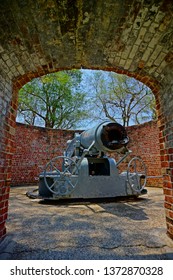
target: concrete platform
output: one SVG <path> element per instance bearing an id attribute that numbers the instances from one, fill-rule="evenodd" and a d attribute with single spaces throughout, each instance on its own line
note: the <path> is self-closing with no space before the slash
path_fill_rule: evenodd
<path id="1" fill-rule="evenodd" d="M 12 187 L 9 208 L 9 217 L 7 223 L 7 237 L 0 245 L 1 252 L 0 259 L 20 260 L 57 259 L 67 259 L 74 260 L 86 259 L 88 260 L 95 259 L 99 260 L 104 259 L 108 260 L 111 259 L 173 259 L 173 242 L 166 234 L 165 218 L 163 205 L 164 199 L 161 188 L 148 188 L 148 194 L 140 198 L 133 200 L 95 201 L 76 202 L 65 204 L 57 202 L 46 202 L 38 200 L 30 199 L 25 195 L 28 189 L 33 189 L 33 187 Z"/>

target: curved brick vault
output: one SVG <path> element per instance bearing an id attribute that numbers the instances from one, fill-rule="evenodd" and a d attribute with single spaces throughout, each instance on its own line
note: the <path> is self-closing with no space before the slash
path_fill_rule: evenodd
<path id="1" fill-rule="evenodd" d="M 160 131 L 160 149 L 164 182 L 165 206 L 167 229 L 169 236 L 173 238 L 173 4 L 171 0 L 80 0 L 27 0 L 0 0 L 0 7 L 0 112 L 0 149 L 1 153 L 0 160 L 0 238 L 6 235 L 5 223 L 8 211 L 8 201 L 11 176 L 11 161 L 14 149 L 15 120 L 17 105 L 17 94 L 20 87 L 35 77 L 63 69 L 81 68 L 110 70 L 134 77 L 149 86 L 155 94 L 158 114 L 158 124 Z"/>

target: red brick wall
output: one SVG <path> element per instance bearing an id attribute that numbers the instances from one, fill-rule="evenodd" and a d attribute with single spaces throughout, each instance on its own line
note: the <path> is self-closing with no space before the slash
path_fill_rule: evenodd
<path id="1" fill-rule="evenodd" d="M 74 131 L 63 130 L 53 129 L 47 129 L 39 127 L 30 126 L 22 124 L 17 123 L 16 130 L 16 148 L 15 153 L 13 157 L 12 168 L 12 185 L 34 184 L 37 183 L 39 173 L 43 171 L 46 163 L 51 159 L 56 156 L 62 155 L 64 148 L 65 150 L 67 140 L 73 138 Z"/>
<path id="2" fill-rule="evenodd" d="M 16 117 L 17 101 L 15 91 L 12 97 L 12 86 L 9 79 L 8 75 L 0 75 L 0 88 L 1 86 L 0 93 L 0 240 L 6 236 L 6 230 L 5 223 L 8 216 L 8 203 L 11 181 L 11 166 L 14 149 L 15 133 Z"/>
<path id="3" fill-rule="evenodd" d="M 59 155 L 62 155 L 65 148 L 67 140 L 73 138 L 74 131 L 53 129 L 47 129 L 38 127 L 34 127 L 17 123 L 16 130 L 16 149 L 12 163 L 12 185 L 35 184 L 37 183 L 39 173 L 43 170 L 46 163 L 52 158 Z M 148 175 L 151 176 L 161 176 L 161 167 L 159 147 L 159 139 L 158 137 L 159 133 L 156 122 L 150 122 L 137 126 L 132 126 L 127 129 L 130 140 L 128 148 L 132 150 L 132 154 L 128 158 L 128 162 L 131 157 L 136 155 L 141 157 L 147 165 Z M 157 186 L 162 186 L 162 179 L 160 178 L 148 179 L 148 185 Z M 122 170 L 126 169 L 127 163 L 120 165 Z"/>
<path id="4" fill-rule="evenodd" d="M 157 178 L 162 176 L 161 167 L 160 153 L 159 134 L 159 129 L 156 122 L 149 122 L 141 125 L 135 126 L 130 127 L 127 129 L 128 135 L 130 138 L 129 148 L 133 151 L 131 156 L 135 156 L 136 155 L 141 157 L 145 163 L 147 168 L 147 175 L 150 176 L 155 176 L 155 178 L 148 178 L 147 181 L 147 185 L 154 186 L 158 186 L 163 187 L 163 179 L 161 178 Z"/>

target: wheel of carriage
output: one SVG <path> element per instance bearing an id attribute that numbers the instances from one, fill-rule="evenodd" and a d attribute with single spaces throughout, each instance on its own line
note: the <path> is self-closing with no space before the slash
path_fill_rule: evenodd
<path id="1" fill-rule="evenodd" d="M 147 175 L 146 168 L 145 164 L 142 159 L 138 157 L 135 157 L 130 160 L 130 161 L 127 168 L 127 179 L 128 183 L 132 189 L 133 190 L 138 193 L 140 193 L 145 187 L 147 179 Z"/>
<path id="2" fill-rule="evenodd" d="M 45 184 L 49 191 L 55 195 L 57 197 L 62 197 L 67 196 L 71 194 L 75 188 L 78 182 L 78 167 L 75 161 L 72 159 L 68 157 L 64 156 L 59 156 L 54 158 L 48 162 L 44 171 L 44 180 Z"/>

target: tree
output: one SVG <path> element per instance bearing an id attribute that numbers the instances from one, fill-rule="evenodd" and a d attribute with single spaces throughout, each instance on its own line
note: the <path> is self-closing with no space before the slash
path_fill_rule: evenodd
<path id="1" fill-rule="evenodd" d="M 120 123 L 125 126 L 128 126 L 133 123 L 138 124 L 145 121 L 151 120 L 156 118 L 155 104 L 155 100 L 151 90 L 146 86 L 140 82 L 132 78 L 130 78 L 125 75 L 119 75 L 112 72 L 108 72 L 106 76 L 103 72 L 97 72 L 92 79 L 91 83 L 92 87 L 95 92 L 95 99 L 94 103 L 99 110 L 95 116 L 95 118 L 105 119 L 105 117 L 113 121 L 121 122 Z"/>
<path id="2" fill-rule="evenodd" d="M 25 85 L 19 92 L 18 107 L 18 119 L 22 116 L 25 122 L 32 125 L 39 124 L 49 128 L 67 128 L 65 129 L 75 128 L 79 120 L 87 118 L 87 114 L 83 107 L 85 102 L 85 94 L 81 90 L 80 85 L 82 77 L 82 72 L 78 70 L 72 70 L 70 71 L 63 71 L 51 74 L 34 79 L 30 82 Z"/>

